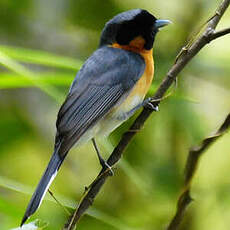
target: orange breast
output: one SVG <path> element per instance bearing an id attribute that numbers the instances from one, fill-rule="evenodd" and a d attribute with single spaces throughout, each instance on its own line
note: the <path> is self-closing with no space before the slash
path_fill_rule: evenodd
<path id="1" fill-rule="evenodd" d="M 121 46 L 118 44 L 113 45 L 114 48 L 120 48 L 135 52 L 137 52 L 144 58 L 146 66 L 143 74 L 134 87 L 126 99 L 119 106 L 115 106 L 103 119 L 98 122 L 94 129 L 96 134 L 99 136 L 106 136 L 127 119 L 129 117 L 125 117 L 123 120 L 121 117 L 142 102 L 150 86 L 153 78 L 154 70 L 154 65 L 153 61 L 152 50 L 147 50 L 143 49 L 144 45 L 144 41 L 141 37 L 137 37 L 139 38 L 132 40 L 131 45 L 125 46 Z"/>
<path id="2" fill-rule="evenodd" d="M 147 93 L 152 82 L 154 73 L 154 65 L 152 53 L 152 49 L 148 51 L 144 51 L 140 52 L 140 55 L 144 58 L 145 62 L 146 65 L 145 70 L 143 74 L 134 87 L 131 94 L 134 93 L 139 94 L 139 95 L 144 97 Z"/>
<path id="3" fill-rule="evenodd" d="M 145 50 L 144 48 L 145 40 L 141 37 L 140 36 L 131 41 L 129 45 L 122 45 L 122 46 L 116 43 L 112 45 L 115 48 L 119 48 L 127 50 L 138 53 L 144 58 L 146 67 L 145 66 L 145 70 L 143 74 L 138 81 L 129 95 L 126 99 L 122 104 L 121 106 L 124 110 L 128 110 L 133 108 L 138 102 L 139 100 L 139 103 L 143 100 L 149 89 L 151 85 L 153 79 L 154 71 L 154 65 L 153 56 L 152 54 L 153 50 Z"/>

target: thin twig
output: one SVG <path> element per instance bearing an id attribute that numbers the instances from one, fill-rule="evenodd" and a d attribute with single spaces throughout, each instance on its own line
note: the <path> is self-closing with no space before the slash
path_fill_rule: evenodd
<path id="1" fill-rule="evenodd" d="M 59 203 L 59 200 L 54 196 L 53 192 L 49 189 L 48 190 L 49 193 L 59 206 L 65 211 L 68 216 L 72 215 L 71 214 L 67 208 L 63 205 L 62 205 L 60 201 Z"/>
<path id="2" fill-rule="evenodd" d="M 200 158 L 205 152 L 214 142 L 225 134 L 230 128 L 230 112 L 225 119 L 225 120 L 218 130 L 215 134 L 203 140 L 199 146 L 192 147 L 189 152 L 187 159 L 185 170 L 185 175 L 184 186 L 183 191 L 178 200 L 177 206 L 177 210 L 175 215 L 168 227 L 167 230 L 177 230 L 182 222 L 185 211 L 189 204 L 191 203 L 192 199 L 190 195 L 190 191 L 191 183 L 199 163 Z"/>
<path id="3" fill-rule="evenodd" d="M 175 64 L 181 56 L 185 53 L 187 52 L 188 48 L 190 48 L 190 47 L 198 37 L 200 34 L 203 28 L 205 28 L 206 25 L 215 17 L 217 13 L 216 13 L 209 18 L 202 24 L 196 29 L 194 30 L 196 31 L 192 32 L 190 38 L 188 40 L 187 44 L 183 47 L 182 48 L 178 54 L 175 59 Z"/>
<path id="4" fill-rule="evenodd" d="M 230 33 L 230 28 L 225 28 L 227 29 L 224 29 L 214 32 L 211 37 L 212 39 L 213 40 L 228 34 Z"/>
<path id="5" fill-rule="evenodd" d="M 184 68 L 187 64 L 204 46 L 208 44 L 211 40 L 210 36 L 212 36 L 217 25 L 226 10 L 229 6 L 230 0 L 224 0 L 219 6 L 215 14 L 209 22 L 207 27 L 205 30 L 194 42 L 187 50 L 185 54 L 181 57 L 178 60 L 172 67 L 169 71 L 156 92 L 152 99 L 157 101 L 152 103 L 155 107 L 160 103 L 159 99 L 163 97 L 169 88 L 176 79 L 178 75 Z M 80 218 L 85 212 L 93 203 L 94 199 L 109 176 L 109 173 L 103 173 L 103 176 L 100 176 L 103 171 L 101 171 L 94 181 L 94 182 L 81 201 L 78 207 L 72 216 L 65 225 L 64 230 L 73 230 Z M 107 162 L 111 167 L 118 162 L 127 146 L 135 135 L 137 132 L 126 131 L 128 132 L 124 133 L 120 141 L 110 156 Z M 131 126 L 129 130 L 140 130 L 143 126 L 145 122 L 153 112 L 151 109 L 145 108 L 143 110 Z"/>

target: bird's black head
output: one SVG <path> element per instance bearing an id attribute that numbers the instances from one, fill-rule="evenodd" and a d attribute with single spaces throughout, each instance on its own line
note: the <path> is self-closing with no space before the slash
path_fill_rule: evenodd
<path id="1" fill-rule="evenodd" d="M 156 33 L 158 32 L 159 28 L 165 26 L 171 22 L 168 20 L 158 20 L 151 14 L 148 11 L 140 9 L 136 9 L 128 11 L 119 14 L 106 23 L 101 35 L 100 46 L 109 45 L 116 43 L 120 45 L 128 45 L 134 39 L 138 37 L 142 37 L 145 43 L 144 45 L 144 49 L 149 50 L 152 48 Z"/>

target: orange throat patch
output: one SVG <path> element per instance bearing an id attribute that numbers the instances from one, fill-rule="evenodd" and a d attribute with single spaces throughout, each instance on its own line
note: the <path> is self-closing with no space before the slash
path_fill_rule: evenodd
<path id="1" fill-rule="evenodd" d="M 129 43 L 129 45 L 119 45 L 118 43 L 114 43 L 111 47 L 118 48 L 119 48 L 137 53 L 141 55 L 144 59 L 146 65 L 145 70 L 143 74 L 134 87 L 127 99 L 133 96 L 135 96 L 131 94 L 135 94 L 138 95 L 142 98 L 144 98 L 148 91 L 151 85 L 153 79 L 154 71 L 154 64 L 153 57 L 152 52 L 153 54 L 153 49 L 149 50 L 144 49 L 145 41 L 143 37 L 139 36 L 138 36 Z"/>

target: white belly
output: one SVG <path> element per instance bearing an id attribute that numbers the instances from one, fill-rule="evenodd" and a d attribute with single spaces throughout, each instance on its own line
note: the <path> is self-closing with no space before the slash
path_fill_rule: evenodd
<path id="1" fill-rule="evenodd" d="M 103 118 L 100 120 L 82 136 L 76 144 L 76 145 L 80 145 L 85 143 L 92 139 L 92 138 L 97 136 L 101 137 L 105 137 L 107 136 L 129 118 L 129 117 L 124 115 L 128 112 L 133 108 L 140 104 L 143 100 L 144 99 L 138 96 L 134 96 L 136 97 L 133 97 L 128 106 L 126 106 L 125 111 L 123 106 L 121 105 L 125 102 L 116 107 Z"/>
<path id="2" fill-rule="evenodd" d="M 117 108 L 116 108 L 104 118 L 98 122 L 98 124 L 100 127 L 100 129 L 98 133 L 96 134 L 99 136 L 107 136 L 114 130 L 130 117 L 132 115 L 131 113 L 128 117 L 127 115 L 127 111 L 128 112 L 141 103 L 143 99 L 141 97 L 137 96 L 134 96 L 127 107 L 127 104 L 125 107 L 121 105 L 126 102 L 124 102 Z"/>

